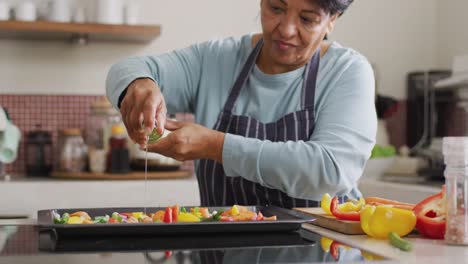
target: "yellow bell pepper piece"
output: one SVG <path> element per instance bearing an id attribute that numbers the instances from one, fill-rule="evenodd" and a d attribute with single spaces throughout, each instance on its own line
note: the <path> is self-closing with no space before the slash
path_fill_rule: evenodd
<path id="1" fill-rule="evenodd" d="M 349 200 L 349 201 L 342 204 L 338 205 L 339 210 L 343 212 L 349 212 L 360 211 L 365 204 L 365 200 L 362 197 L 358 200 L 360 201 L 353 200 Z"/>
<path id="2" fill-rule="evenodd" d="M 133 211 L 132 216 L 138 219 L 142 218 L 143 214 L 143 212 L 134 212 Z"/>
<path id="3" fill-rule="evenodd" d="M 366 234 L 372 237 L 382 239 L 386 239 L 389 233 L 393 231 L 399 235 L 404 236 L 410 233 L 414 228 L 416 224 L 416 217 L 413 211 L 396 208 L 384 205 L 372 206 L 367 205 L 361 212 L 360 219 L 361 217 L 361 227 Z"/>
<path id="4" fill-rule="evenodd" d="M 233 207 L 232 205 L 231 211 L 231 215 L 234 216 L 239 215 L 240 213 L 239 209 L 235 204 Z"/>
<path id="5" fill-rule="evenodd" d="M 321 202 L 321 206 L 322 210 L 328 214 L 328 215 L 332 215 L 330 208 L 331 200 L 332 199 L 330 195 L 327 193 L 325 193 L 322 197 Z"/>
<path id="6" fill-rule="evenodd" d="M 329 252 L 331 245 L 333 242 L 333 240 L 329 238 L 325 237 L 321 237 L 320 242 L 322 250 L 327 253 Z"/>
<path id="7" fill-rule="evenodd" d="M 188 213 L 180 212 L 178 216 L 178 222 L 199 222 L 201 221 L 199 217 L 192 213 Z"/>
<path id="8" fill-rule="evenodd" d="M 73 216 L 69 217 L 69 218 L 67 222 L 67 224 L 83 224 L 84 219 L 79 216 Z"/>

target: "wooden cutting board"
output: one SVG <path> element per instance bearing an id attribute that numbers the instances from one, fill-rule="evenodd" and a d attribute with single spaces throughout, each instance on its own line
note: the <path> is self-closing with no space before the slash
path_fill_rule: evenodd
<path id="1" fill-rule="evenodd" d="M 350 221 L 337 220 L 334 216 L 327 215 L 321 208 L 294 208 L 294 209 L 311 215 L 316 218 L 316 221 L 311 222 L 311 224 L 315 225 L 336 231 L 344 234 L 353 235 L 360 235 L 365 234 L 361 227 L 360 222 Z"/>
<path id="2" fill-rule="evenodd" d="M 54 171 L 50 175 L 55 178 L 71 179 L 78 180 L 82 179 L 89 180 L 145 180 L 145 173 L 138 171 L 131 172 L 124 174 L 95 173 L 87 172 L 79 172 L 75 173 Z M 188 178 L 192 177 L 193 173 L 192 171 L 182 170 L 176 171 L 161 171 L 157 172 L 153 171 L 147 173 L 147 179 L 179 179 Z"/>

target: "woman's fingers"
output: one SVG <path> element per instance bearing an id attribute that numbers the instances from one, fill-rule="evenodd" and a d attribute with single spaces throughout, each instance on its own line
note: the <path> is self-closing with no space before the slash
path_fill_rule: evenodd
<path id="1" fill-rule="evenodd" d="M 143 114 L 144 126 L 145 134 L 148 135 L 151 133 L 154 128 L 156 111 L 156 107 L 152 100 L 148 98 L 145 103 L 143 107 Z"/>
<path id="2" fill-rule="evenodd" d="M 173 131 L 179 129 L 183 127 L 184 123 L 179 121 L 168 119 L 167 118 L 165 128 L 171 131 Z"/>
<path id="3" fill-rule="evenodd" d="M 158 106 L 158 109 L 156 114 L 157 126 L 157 130 L 159 134 L 163 135 L 166 124 L 166 117 L 167 111 L 164 99 L 161 94 L 161 100 Z"/>

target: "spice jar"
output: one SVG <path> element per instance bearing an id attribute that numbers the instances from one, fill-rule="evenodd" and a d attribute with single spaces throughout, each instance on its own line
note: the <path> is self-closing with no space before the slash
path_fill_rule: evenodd
<path id="1" fill-rule="evenodd" d="M 70 129 L 65 129 L 61 131 L 60 146 L 60 155 L 59 170 L 66 172 L 81 172 L 86 170 L 87 160 L 87 148 L 84 142 L 80 129 L 72 128 Z"/>
<path id="2" fill-rule="evenodd" d="M 447 244 L 460 245 L 468 245 L 468 213 L 467 209 L 468 201 L 468 137 L 447 137 L 443 139 L 443 151 L 446 168 L 444 173 L 446 186 L 446 225 L 445 240 Z"/>

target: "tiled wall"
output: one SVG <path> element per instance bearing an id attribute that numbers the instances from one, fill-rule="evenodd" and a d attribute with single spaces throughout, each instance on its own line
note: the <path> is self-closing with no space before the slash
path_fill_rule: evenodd
<path id="1" fill-rule="evenodd" d="M 23 140 L 21 142 L 18 155 L 18 159 L 12 164 L 6 166 L 6 171 L 13 174 L 23 174 L 25 170 L 25 148 L 24 139 L 27 133 L 35 129 L 37 125 L 41 125 L 41 129 L 50 132 L 52 136 L 53 146 L 53 153 L 57 153 L 58 131 L 67 128 L 84 128 L 90 111 L 90 104 L 95 101 L 101 98 L 101 96 L 69 95 L 0 95 L 0 106 L 7 109 L 14 124 L 18 126 L 22 133 Z M 193 116 L 189 114 L 177 114 L 176 118 L 180 120 L 193 121 Z M 193 163 L 188 162 L 184 164 L 184 169 L 189 169 L 193 167 Z"/>

